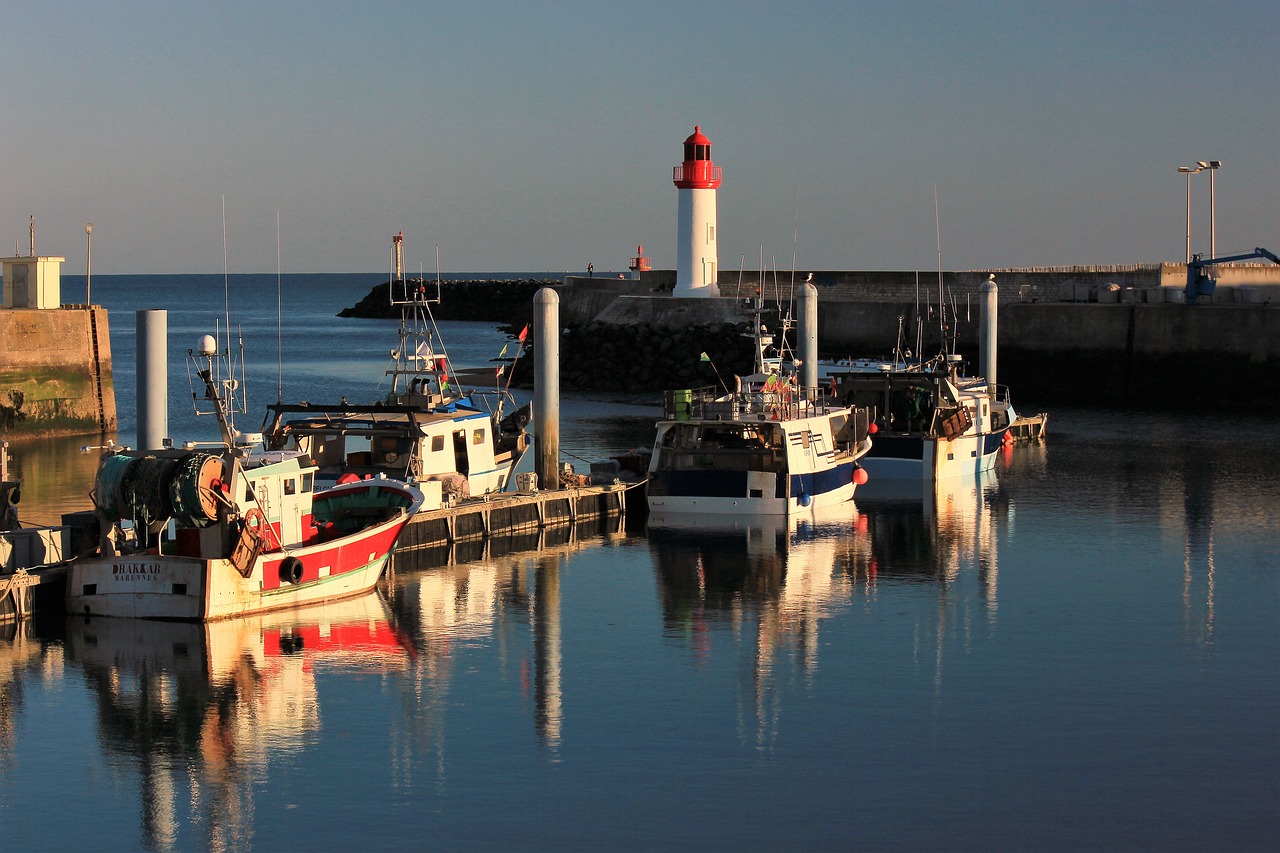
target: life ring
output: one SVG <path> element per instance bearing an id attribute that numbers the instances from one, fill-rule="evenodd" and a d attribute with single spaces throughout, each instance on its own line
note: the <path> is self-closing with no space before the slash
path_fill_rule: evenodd
<path id="1" fill-rule="evenodd" d="M 259 539 L 265 540 L 265 534 L 268 527 L 267 521 L 261 510 L 255 507 L 251 509 L 245 514 L 244 519 L 245 527 L 253 531 Z"/>
<path id="2" fill-rule="evenodd" d="M 279 578 L 282 583 L 298 584 L 301 581 L 303 573 L 303 564 L 297 557 L 289 556 L 284 559 L 280 564 L 279 569 Z"/>
<path id="3" fill-rule="evenodd" d="M 395 451 L 389 451 L 384 454 L 384 461 L 388 464 L 396 464 L 400 459 L 400 455 Z"/>

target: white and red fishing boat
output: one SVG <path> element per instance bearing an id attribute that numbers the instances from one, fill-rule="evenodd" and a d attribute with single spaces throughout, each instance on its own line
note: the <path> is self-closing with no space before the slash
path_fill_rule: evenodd
<path id="1" fill-rule="evenodd" d="M 370 591 L 378 581 L 401 529 L 422 504 L 423 495 L 416 487 L 385 478 L 365 479 L 314 492 L 316 465 L 298 451 L 254 452 L 257 437 L 238 434 L 231 424 L 228 397 L 236 385 L 234 379 L 219 380 L 214 374 L 216 341 L 205 335 L 193 360 L 204 360 L 196 365 L 222 434 L 221 443 L 155 451 L 109 451 L 103 456 L 91 497 L 103 532 L 100 555 L 75 561 L 69 568 L 66 600 L 69 614 L 206 621 L 329 601 Z"/>

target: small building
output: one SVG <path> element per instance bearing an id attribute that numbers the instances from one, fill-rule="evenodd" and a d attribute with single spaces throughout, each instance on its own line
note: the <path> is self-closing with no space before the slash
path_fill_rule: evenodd
<path id="1" fill-rule="evenodd" d="M 65 257 L 49 256 L 19 256 L 0 258 L 3 274 L 3 301 L 1 307 L 5 309 L 22 308 L 55 309 L 60 307 L 60 265 L 65 261 Z"/>

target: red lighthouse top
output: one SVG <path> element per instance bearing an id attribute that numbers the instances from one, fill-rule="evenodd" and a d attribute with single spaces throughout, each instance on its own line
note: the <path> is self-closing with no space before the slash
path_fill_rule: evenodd
<path id="1" fill-rule="evenodd" d="M 701 133 L 700 126 L 695 126 L 695 132 L 684 141 L 684 160 L 682 164 L 673 168 L 673 182 L 680 189 L 706 188 L 714 189 L 720 187 L 722 172 L 720 167 L 715 166 L 711 158 L 711 141 Z"/>

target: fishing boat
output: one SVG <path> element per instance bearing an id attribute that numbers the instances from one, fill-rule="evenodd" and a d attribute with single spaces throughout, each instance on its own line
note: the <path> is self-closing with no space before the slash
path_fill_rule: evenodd
<path id="1" fill-rule="evenodd" d="M 937 480 L 956 476 L 977 474 L 992 469 L 1002 444 L 1014 440 L 1010 428 L 1017 418 L 1007 386 L 991 386 L 985 378 L 965 375 L 961 356 L 946 348 L 930 358 L 915 357 L 903 344 L 902 322 L 900 317 L 898 344 L 890 359 L 851 359 L 823 366 L 821 373 L 831 392 L 849 405 L 868 407 L 873 413 L 874 444 L 862 463 L 876 483 L 891 480 Z"/>
<path id="2" fill-rule="evenodd" d="M 838 403 L 819 387 L 801 387 L 780 359 L 766 358 L 766 349 L 775 342 L 761 322 L 762 306 L 758 292 L 751 320 L 755 362 L 753 374 L 736 378 L 733 391 L 722 383 L 723 394 L 714 387 L 665 391 L 663 419 L 659 423 L 648 470 L 648 507 L 652 514 L 667 515 L 694 513 L 761 515 L 789 515 L 851 501 L 857 486 L 867 481 L 867 471 L 859 464 L 871 448 L 868 410 Z M 785 350 L 785 325 L 779 347 Z"/>
<path id="3" fill-rule="evenodd" d="M 532 417 L 530 404 L 518 408 L 502 378 L 523 348 L 527 328 L 520 334 L 515 355 L 496 369 L 483 371 L 495 381 L 493 389 L 465 388 L 447 353 L 430 307 L 440 299 L 439 274 L 432 295 L 424 279 L 406 280 L 403 272 L 402 233 L 393 237 L 393 263 L 388 290 L 390 304 L 400 308 L 399 340 L 386 373 L 391 388 L 384 398 L 368 404 L 332 403 L 279 403 L 269 406 L 263 430 L 268 449 L 299 451 L 315 463 L 322 483 L 382 476 L 418 483 L 427 495 L 427 510 L 469 497 L 495 494 L 514 487 L 514 474 L 529 445 L 527 430 Z"/>
<path id="4" fill-rule="evenodd" d="M 103 455 L 91 496 L 103 535 L 98 556 L 73 561 L 68 570 L 66 601 L 70 614 L 208 621 L 329 601 L 370 591 L 378 581 L 401 529 L 422 504 L 424 496 L 416 487 L 382 477 L 356 481 L 315 492 L 317 466 L 298 451 L 261 451 L 259 436 L 234 430 L 231 399 L 238 384 L 229 371 L 215 375 L 217 340 L 206 334 L 191 357 L 221 432 L 221 441 L 153 451 L 133 451 L 112 447 Z"/>

